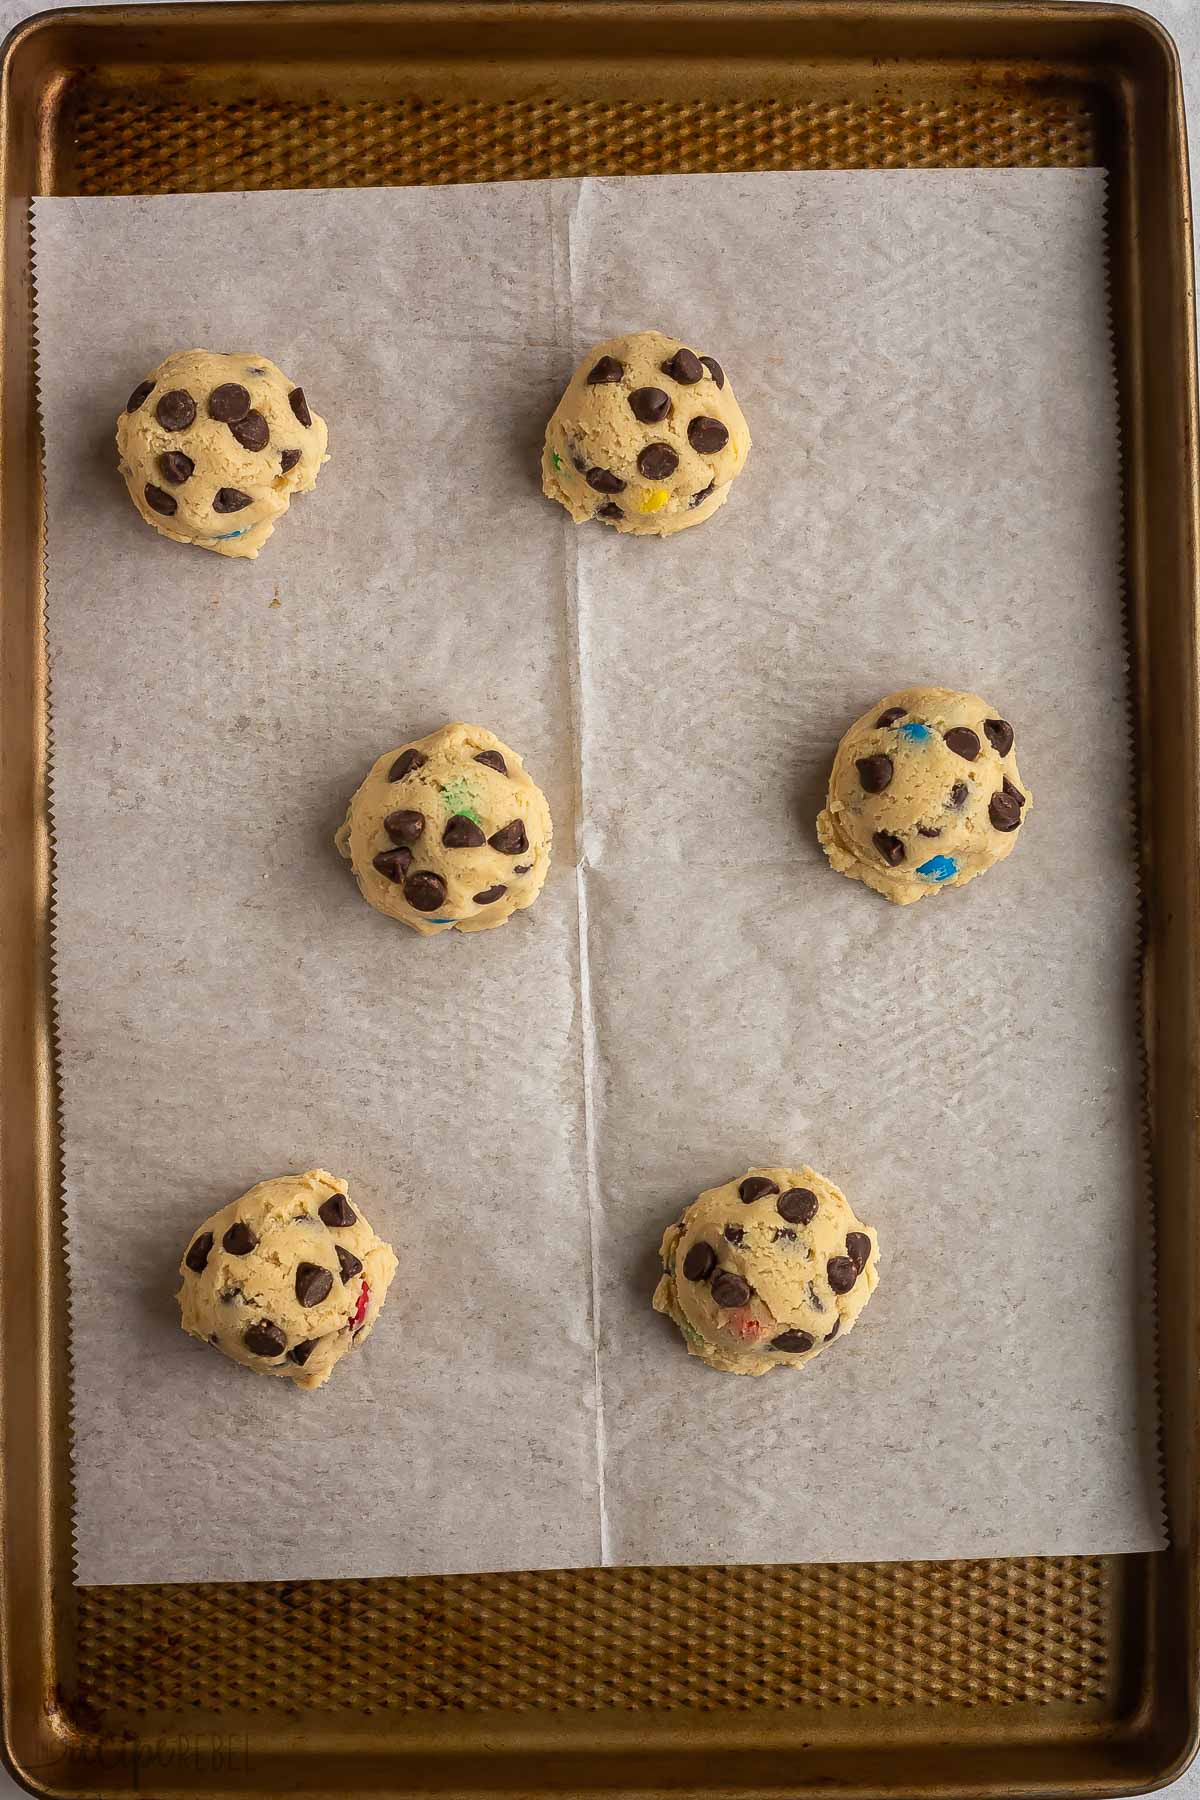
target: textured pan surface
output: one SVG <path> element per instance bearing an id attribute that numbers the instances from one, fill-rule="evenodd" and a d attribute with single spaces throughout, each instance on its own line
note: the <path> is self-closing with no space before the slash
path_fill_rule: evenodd
<path id="1" fill-rule="evenodd" d="M 1095 111 L 1083 95 L 857 101 L 788 102 L 769 98 L 613 101 L 403 99 L 330 102 L 317 109 L 185 97 L 168 104 L 83 88 L 71 101 L 75 191 L 86 194 L 212 191 L 222 189 L 422 184 L 570 176 L 834 168 L 1082 167 L 1099 162 Z"/>
<path id="2" fill-rule="evenodd" d="M 86 1589 L 80 1591 L 79 1648 L 83 1691 L 94 1706 L 146 1715 L 178 1701 L 183 1671 L 194 1703 L 205 1708 L 505 1709 L 862 1706 L 1096 1705 L 1109 1697 L 1111 1592 L 1100 1557 L 913 1564 L 614 1570 L 364 1581 Z M 328 1660 L 305 1657 L 309 1644 L 326 1645 Z M 273 1645 L 271 1663 L 264 1667 L 261 1646 Z M 330 1684 L 330 1662 L 342 1673 Z"/>

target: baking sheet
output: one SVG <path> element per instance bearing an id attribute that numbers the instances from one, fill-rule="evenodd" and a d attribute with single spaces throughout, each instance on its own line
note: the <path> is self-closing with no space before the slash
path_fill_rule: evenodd
<path id="1" fill-rule="evenodd" d="M 40 366 L 47 446 L 58 975 L 75 1391 L 78 1578 L 85 1583 L 386 1574 L 628 1562 L 808 1560 L 1134 1550 L 1159 1546 L 1144 1286 L 1151 1246 L 1138 1157 L 1134 894 L 1119 584 L 1119 490 L 1099 171 L 718 176 L 395 191 L 35 202 Z M 852 1342 L 796 1379 L 733 1380 L 701 1368 L 648 1306 L 661 1227 L 696 1190 L 769 1159 L 811 1161 L 881 1233 L 881 1286 Z M 901 912 L 827 870 L 812 829 L 837 735 L 879 694 L 918 679 L 977 688 L 1012 718 L 1036 807 L 1014 858 L 966 891 Z M 200 1216 L 262 1175 L 315 1162 L 338 1171 L 402 1261 L 389 1309 L 358 1364 L 311 1397 L 242 1375 L 177 1332 L 172 1294 L 178 1249 Z M 555 810 L 556 867 L 536 910 L 492 935 L 421 942 L 364 907 L 329 841 L 348 795 L 380 749 L 458 716 L 489 724 L 522 751 Z M 108 448 L 114 415 L 134 381 L 168 350 L 190 343 L 263 350 L 301 382 L 329 421 L 333 459 L 254 564 L 229 563 L 155 540 L 128 507 Z M 571 527 L 537 493 L 539 433 L 576 355 L 596 338 L 654 322 L 725 362 L 756 439 L 748 470 L 716 520 L 659 545 Z"/>

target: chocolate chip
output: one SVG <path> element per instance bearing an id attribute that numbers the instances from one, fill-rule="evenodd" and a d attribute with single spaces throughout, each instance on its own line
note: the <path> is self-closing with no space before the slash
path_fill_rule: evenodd
<path id="1" fill-rule="evenodd" d="M 1014 733 L 1011 724 L 1003 719 L 996 718 L 984 720 L 983 729 L 989 741 L 1000 756 L 1006 756 L 1011 749 L 1014 741 Z"/>
<path id="2" fill-rule="evenodd" d="M 603 355 L 593 366 L 586 378 L 588 385 L 601 385 L 619 382 L 624 376 L 624 366 L 619 360 L 609 355 Z"/>
<path id="3" fill-rule="evenodd" d="M 744 1240 L 745 1233 L 743 1228 L 736 1224 L 729 1224 L 724 1229 L 724 1235 L 727 1241 L 736 1245 L 741 1244 Z"/>
<path id="4" fill-rule="evenodd" d="M 781 1334 L 772 1340 L 770 1349 L 790 1354 L 803 1354 L 813 1348 L 815 1340 L 809 1333 L 798 1329 L 791 1329 Z"/>
<path id="5" fill-rule="evenodd" d="M 662 371 L 680 384 L 691 385 L 700 381 L 704 374 L 704 366 L 699 358 L 689 349 L 681 346 L 669 361 L 662 365 Z"/>
<path id="6" fill-rule="evenodd" d="M 343 1228 L 351 1226 L 356 1223 L 357 1216 L 344 1194 L 336 1193 L 329 1196 L 318 1208 L 318 1216 L 328 1228 Z"/>
<path id="7" fill-rule="evenodd" d="M 333 1281 L 332 1273 L 326 1268 L 309 1262 L 302 1262 L 297 1266 L 295 1278 L 295 1294 L 300 1303 L 306 1307 L 318 1304 L 326 1298 L 332 1289 Z"/>
<path id="8" fill-rule="evenodd" d="M 716 484 L 714 477 L 707 487 L 693 495 L 689 501 L 689 508 L 695 508 L 702 504 L 714 491 Z"/>
<path id="9" fill-rule="evenodd" d="M 835 1321 L 833 1327 L 825 1337 L 823 1341 L 827 1343 L 831 1341 L 837 1336 L 840 1329 L 841 1320 L 839 1316 Z"/>
<path id="10" fill-rule="evenodd" d="M 409 875 L 404 882 L 404 894 L 410 905 L 420 912 L 436 912 L 446 901 L 446 884 L 440 875 L 433 871 L 419 870 Z"/>
<path id="11" fill-rule="evenodd" d="M 230 425 L 231 434 L 245 449 L 256 452 L 261 451 L 267 447 L 269 440 L 269 428 L 265 417 L 259 412 L 252 410 L 242 419 Z"/>
<path id="12" fill-rule="evenodd" d="M 960 809 L 966 802 L 969 792 L 969 788 L 967 783 L 959 781 L 952 785 L 948 798 L 948 804 L 955 809 Z"/>
<path id="13" fill-rule="evenodd" d="M 388 774 L 388 780 L 393 782 L 402 779 L 414 770 L 424 765 L 428 759 L 418 750 L 410 748 L 401 753 L 391 767 Z"/>
<path id="14" fill-rule="evenodd" d="M 242 384 L 230 382 L 217 386 L 208 396 L 208 409 L 210 417 L 227 424 L 232 424 L 245 418 L 250 409 L 251 397 L 248 390 Z"/>
<path id="15" fill-rule="evenodd" d="M 289 392 L 289 403 L 294 415 L 302 426 L 309 428 L 312 424 L 312 417 L 302 388 L 297 387 Z"/>
<path id="16" fill-rule="evenodd" d="M 739 1185 L 739 1196 L 743 1203 L 748 1204 L 766 1195 L 779 1193 L 778 1185 L 765 1176 L 747 1176 Z"/>
<path id="17" fill-rule="evenodd" d="M 885 728 L 894 724 L 900 719 L 906 716 L 907 709 L 902 707 L 894 707 L 886 710 L 875 722 L 875 728 Z"/>
<path id="18" fill-rule="evenodd" d="M 792 1188 L 781 1194 L 777 1204 L 777 1209 L 781 1216 L 791 1224 L 807 1224 L 815 1217 L 818 1210 L 818 1200 L 816 1194 L 805 1188 Z"/>
<path id="19" fill-rule="evenodd" d="M 723 389 L 725 382 L 725 375 L 722 367 L 717 360 L 709 356 L 701 356 L 700 361 L 706 367 L 718 390 Z"/>
<path id="20" fill-rule="evenodd" d="M 129 396 L 125 410 L 130 413 L 138 410 L 153 390 L 155 385 L 153 381 L 146 380 L 138 384 Z"/>
<path id="21" fill-rule="evenodd" d="M 288 1358 L 298 1365 L 303 1366 L 307 1362 L 319 1339 L 304 1340 L 291 1348 Z"/>
<path id="22" fill-rule="evenodd" d="M 302 452 L 297 448 L 289 448 L 281 451 L 281 472 L 287 474 L 299 462 Z"/>
<path id="23" fill-rule="evenodd" d="M 629 405 L 636 418 L 642 423 L 651 424 L 659 422 L 668 415 L 671 403 L 668 394 L 660 388 L 649 386 L 636 389 L 629 396 Z"/>
<path id="24" fill-rule="evenodd" d="M 486 750 L 475 755 L 472 760 L 489 767 L 503 775 L 507 775 L 507 768 L 505 760 L 500 752 L 493 750 Z"/>
<path id="25" fill-rule="evenodd" d="M 905 861 L 905 849 L 901 840 L 893 834 L 884 831 L 880 831 L 873 834 L 872 842 L 888 866 L 897 867 Z"/>
<path id="26" fill-rule="evenodd" d="M 147 483 L 144 488 L 144 496 L 147 504 L 153 511 L 164 516 L 173 516 L 177 510 L 177 502 L 174 497 L 155 485 Z"/>
<path id="27" fill-rule="evenodd" d="M 258 1243 L 257 1235 L 249 1225 L 242 1221 L 235 1221 L 226 1231 L 222 1240 L 223 1247 L 227 1253 L 240 1256 L 250 1253 Z"/>
<path id="28" fill-rule="evenodd" d="M 196 407 L 191 395 L 184 390 L 176 389 L 163 394 L 156 404 L 155 415 L 160 425 L 167 431 L 181 431 L 190 426 L 196 418 Z"/>
<path id="29" fill-rule="evenodd" d="M 354 1276 L 362 1272 L 363 1264 L 359 1258 L 343 1246 L 336 1245 L 336 1252 L 341 1272 L 343 1283 L 347 1282 Z"/>
<path id="30" fill-rule="evenodd" d="M 243 1299 L 243 1289 L 235 1284 L 221 1289 L 218 1296 L 221 1301 L 226 1304 L 231 1304 Z"/>
<path id="31" fill-rule="evenodd" d="M 231 487 L 221 487 L 214 496 L 212 504 L 215 512 L 222 514 L 237 512 L 252 504 L 252 497 L 241 490 Z"/>
<path id="32" fill-rule="evenodd" d="M 262 1320 L 247 1329 L 243 1335 L 243 1343 L 255 1355 L 262 1357 L 274 1357 L 282 1354 L 287 1346 L 286 1336 L 279 1326 L 270 1321 Z"/>
<path id="33" fill-rule="evenodd" d="M 656 442 L 645 446 L 638 455 L 637 466 L 640 473 L 649 479 L 662 480 L 670 476 L 678 466 L 678 453 L 668 444 Z"/>
<path id="34" fill-rule="evenodd" d="M 473 896 L 474 903 L 481 905 L 489 905 L 501 899 L 507 893 L 507 887 L 503 884 L 497 884 L 478 893 Z"/>
<path id="35" fill-rule="evenodd" d="M 412 845 L 421 836 L 425 823 L 424 815 L 420 811 L 407 809 L 398 809 L 388 814 L 383 821 L 385 831 L 394 843 Z"/>
<path id="36" fill-rule="evenodd" d="M 740 1275 L 733 1271 L 722 1269 L 715 1274 L 711 1283 L 711 1293 L 716 1304 L 722 1308 L 733 1309 L 745 1306 L 753 1296 L 753 1290 L 750 1284 Z"/>
<path id="37" fill-rule="evenodd" d="M 213 1247 L 214 1237 L 213 1232 L 203 1232 L 191 1244 L 184 1259 L 186 1267 L 197 1274 L 203 1271 Z"/>
<path id="38" fill-rule="evenodd" d="M 519 875 L 529 872 L 533 867 L 533 863 L 522 865 L 514 865 L 514 873 Z"/>
<path id="39" fill-rule="evenodd" d="M 496 832 L 487 840 L 491 847 L 503 854 L 516 855 L 525 853 L 529 847 L 524 822 L 517 819 L 511 821 Z"/>
<path id="40" fill-rule="evenodd" d="M 973 730 L 965 727 L 955 727 L 944 733 L 944 741 L 953 752 L 969 762 L 975 760 L 979 754 L 981 747 L 979 738 Z"/>
<path id="41" fill-rule="evenodd" d="M 684 1260 L 683 1271 L 685 1277 L 694 1282 L 701 1282 L 707 1279 L 716 1266 L 717 1260 L 715 1249 L 706 1242 L 698 1241 L 691 1246 Z"/>
<path id="42" fill-rule="evenodd" d="M 726 446 L 729 436 L 728 429 L 721 421 L 702 415 L 691 420 L 687 429 L 688 440 L 694 450 L 703 454 L 715 454 Z"/>
<path id="43" fill-rule="evenodd" d="M 444 829 L 442 841 L 444 846 L 457 849 L 474 848 L 481 847 L 485 842 L 485 835 L 480 826 L 471 819 L 461 814 L 454 814 L 448 820 Z"/>
<path id="44" fill-rule="evenodd" d="M 846 1294 L 854 1287 L 859 1272 L 851 1258 L 847 1256 L 836 1256 L 829 1259 L 827 1266 L 827 1277 L 832 1291 L 836 1294 Z"/>
<path id="45" fill-rule="evenodd" d="M 868 793 L 875 794 L 883 792 L 891 782 L 894 772 L 893 760 L 885 754 L 880 753 L 857 759 L 856 765 L 863 790 Z"/>
<path id="46" fill-rule="evenodd" d="M 941 829 L 922 825 L 918 825 L 917 830 L 919 835 L 924 838 L 938 838 L 941 834 Z"/>
<path id="47" fill-rule="evenodd" d="M 614 502 L 607 502 L 598 508 L 596 516 L 607 519 L 620 519 L 625 516 L 621 508 Z"/>
<path id="48" fill-rule="evenodd" d="M 412 851 L 405 846 L 392 849 L 386 849 L 376 854 L 372 860 L 372 865 L 378 873 L 394 883 L 398 884 L 402 882 L 410 869 L 414 860 Z"/>
<path id="49" fill-rule="evenodd" d="M 158 460 L 160 470 L 164 478 L 177 485 L 186 482 L 194 471 L 194 461 L 183 452 L 169 451 L 160 455 Z"/>
<path id="50" fill-rule="evenodd" d="M 1008 791 L 1009 784 L 1006 783 L 1005 789 L 994 794 L 989 801 L 988 811 L 990 822 L 997 831 L 1008 832 L 1015 830 L 1021 822 L 1022 801 L 1017 798 L 1018 790 Z"/>
<path id="51" fill-rule="evenodd" d="M 1023 807 L 1025 803 L 1025 796 L 1006 775 L 1002 781 L 1002 791 L 1015 800 L 1019 806 Z"/>
<path id="52" fill-rule="evenodd" d="M 869 1259 L 871 1248 L 871 1240 L 867 1234 L 860 1232 L 852 1232 L 847 1235 L 846 1242 L 847 1254 L 857 1270 L 860 1274 Z"/>
<path id="53" fill-rule="evenodd" d="M 595 491 L 608 494 L 616 494 L 625 491 L 626 483 L 612 471 L 598 467 L 591 467 L 586 472 L 585 479 Z"/>

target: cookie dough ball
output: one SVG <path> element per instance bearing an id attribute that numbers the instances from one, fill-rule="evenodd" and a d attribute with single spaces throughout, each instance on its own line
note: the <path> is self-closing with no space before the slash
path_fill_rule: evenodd
<path id="1" fill-rule="evenodd" d="M 311 490 L 326 454 L 327 433 L 324 421 L 309 409 L 304 393 L 271 362 L 252 353 L 227 354 L 190 349 L 168 357 L 134 389 L 118 420 L 116 437 L 120 466 L 133 502 L 144 519 L 166 537 L 234 557 L 255 558 L 295 493 Z"/>
<path id="2" fill-rule="evenodd" d="M 206 1220 L 192 1238 L 180 1264 L 182 1284 L 178 1294 L 184 1331 L 213 1345 L 234 1361 L 309 1389 L 323 1385 L 340 1359 L 363 1343 L 375 1323 L 397 1267 L 396 1257 L 347 1197 L 347 1183 L 321 1169 L 265 1180 Z"/>
<path id="3" fill-rule="evenodd" d="M 910 904 L 943 887 L 960 887 L 1012 853 L 1032 800 L 1016 766 L 1013 726 L 980 696 L 934 687 L 917 687 L 890 694 L 855 723 L 844 736 L 835 757 L 826 806 L 817 820 L 818 837 L 833 868 L 899 904 Z"/>
<path id="4" fill-rule="evenodd" d="M 597 518 L 629 534 L 665 536 L 702 522 L 722 506 L 750 451 L 750 433 L 721 364 L 709 355 L 699 356 L 676 338 L 645 330 L 596 345 L 577 369 L 548 425 L 542 463 L 544 493 L 562 504 L 577 523 Z"/>
<path id="5" fill-rule="evenodd" d="M 552 828 L 547 799 L 525 771 L 520 756 L 484 727 L 451 722 L 432 734 L 382 754 L 353 797 L 335 840 L 338 851 L 351 862 L 362 896 L 377 909 L 428 937 L 453 928 L 470 933 L 503 925 L 513 913 L 534 903 L 549 870 Z"/>
<path id="6" fill-rule="evenodd" d="M 875 1231 L 859 1221 L 839 1189 L 809 1168 L 763 1167 L 702 1194 L 664 1234 L 660 1249 L 664 1271 L 653 1298 L 654 1309 L 671 1317 L 684 1335 L 689 1353 L 718 1370 L 752 1376 L 806 1364 L 854 1326 L 878 1281 L 878 1245 Z"/>

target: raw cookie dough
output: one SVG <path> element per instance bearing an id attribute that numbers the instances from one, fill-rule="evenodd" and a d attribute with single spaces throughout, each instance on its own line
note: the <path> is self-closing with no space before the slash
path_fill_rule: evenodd
<path id="1" fill-rule="evenodd" d="M 326 454 L 327 433 L 324 421 L 309 409 L 304 393 L 271 362 L 252 353 L 225 354 L 196 349 L 174 353 L 136 386 L 118 420 L 116 438 L 122 474 L 139 514 L 164 536 L 233 557 L 255 558 L 295 493 L 311 490 Z"/>
<path id="2" fill-rule="evenodd" d="M 632 534 L 664 536 L 704 521 L 723 505 L 752 445 L 748 428 L 721 364 L 658 331 L 642 331 L 598 344 L 579 365 L 548 425 L 542 463 L 545 496 L 561 503 L 578 524 L 596 517 Z"/>
<path id="3" fill-rule="evenodd" d="M 1011 853 L 1033 800 L 1016 769 L 1013 727 L 980 696 L 936 687 L 914 687 L 894 693 L 877 703 L 846 732 L 835 755 L 826 804 L 817 821 L 818 837 L 833 868 L 899 904 L 909 904 L 942 887 L 960 887 Z"/>
<path id="4" fill-rule="evenodd" d="M 287 1378 L 306 1390 L 323 1386 L 338 1361 L 365 1341 L 379 1314 L 398 1265 L 391 1247 L 378 1238 L 347 1193 L 347 1182 L 319 1169 L 265 1180 L 208 1218 L 193 1236 L 180 1264 L 182 1284 L 178 1294 L 184 1329 L 249 1369 Z"/>
<path id="5" fill-rule="evenodd" d="M 860 1223 L 840 1189 L 809 1168 L 754 1167 L 743 1177 L 702 1193 L 665 1232 L 660 1249 L 664 1270 L 654 1295 L 653 1308 L 671 1317 L 684 1335 L 689 1352 L 717 1370 L 753 1376 L 810 1362 L 835 1338 L 852 1329 L 878 1282 L 878 1245 L 875 1230 Z"/>
<path id="6" fill-rule="evenodd" d="M 515 910 L 530 906 L 538 896 L 549 870 L 552 828 L 547 799 L 525 771 L 520 756 L 484 727 L 451 722 L 433 733 L 381 755 L 353 797 L 334 842 L 342 856 L 350 860 L 363 897 L 375 908 L 427 936 L 456 928 L 466 933 L 503 925 Z"/>

